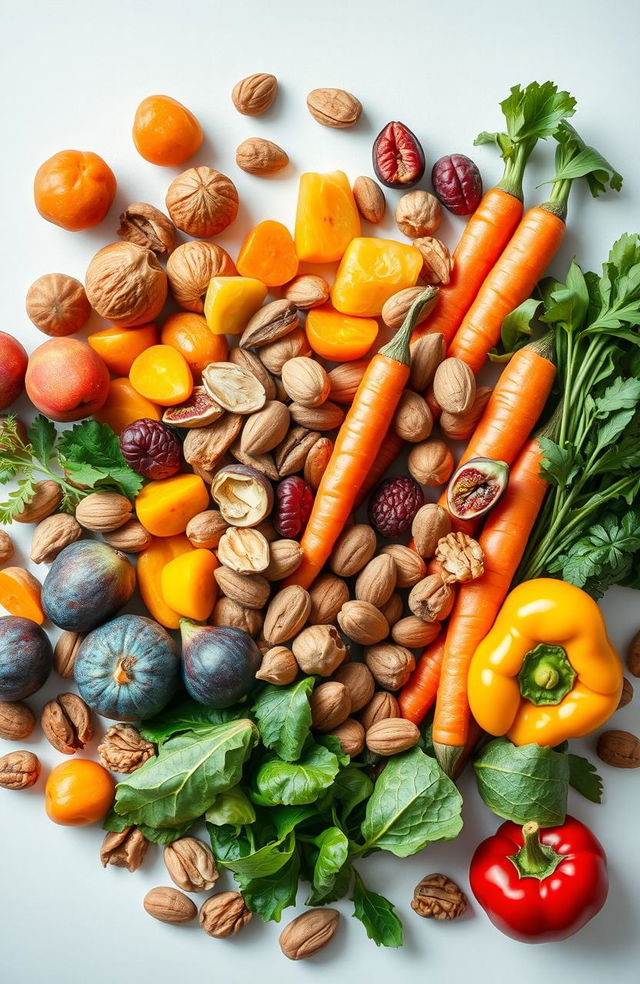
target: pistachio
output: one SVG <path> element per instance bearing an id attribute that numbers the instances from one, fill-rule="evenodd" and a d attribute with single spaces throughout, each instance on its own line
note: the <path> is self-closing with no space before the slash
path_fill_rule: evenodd
<path id="1" fill-rule="evenodd" d="M 147 913 L 157 920 L 171 924 L 179 924 L 188 922 L 194 919 L 197 914 L 197 909 L 193 901 L 177 889 L 170 887 L 158 887 L 150 890 L 144 897 L 143 905 Z"/>
<path id="2" fill-rule="evenodd" d="M 23 740 L 31 735 L 35 727 L 35 716 L 29 706 L 22 702 L 0 701 L 0 737 L 6 740 L 14 741 Z"/>
<path id="3" fill-rule="evenodd" d="M 244 78 L 234 86 L 232 93 L 232 100 L 237 110 L 243 115 L 254 116 L 260 115 L 268 110 L 277 96 L 277 79 L 274 75 L 265 73 L 257 73 Z"/>
<path id="4" fill-rule="evenodd" d="M 376 548 L 376 534 L 371 526 L 364 524 L 356 524 L 346 529 L 338 538 L 330 557 L 330 567 L 334 573 L 344 577 L 350 577 L 362 570 L 374 555 Z"/>
<path id="5" fill-rule="evenodd" d="M 397 578 L 397 572 L 395 562 L 389 554 L 381 554 L 371 560 L 367 564 L 358 575 L 355 585 L 355 596 L 357 600 L 369 602 L 377 608 L 381 608 L 389 599 L 396 586 Z"/>
<path id="6" fill-rule="evenodd" d="M 250 414 L 262 408 L 267 400 L 264 388 L 260 382 L 253 374 L 241 367 L 231 362 L 217 362 L 208 364 L 203 371 L 202 377 L 205 388 L 210 397 L 226 410 L 236 414 Z M 199 428 L 199 432 L 205 429 Z"/>
<path id="7" fill-rule="evenodd" d="M 379 755 L 388 756 L 398 754 L 415 746 L 420 740 L 420 729 L 412 722 L 402 718 L 391 718 L 374 723 L 366 732 L 366 744 L 369 751 Z"/>
<path id="8" fill-rule="evenodd" d="M 40 723 L 44 735 L 53 747 L 61 753 L 71 755 L 80 750 L 93 738 L 93 726 L 91 712 L 86 703 L 76 693 L 66 693 L 60 695 L 54 700 L 48 702 L 44 707 L 41 714 Z"/>
<path id="9" fill-rule="evenodd" d="M 121 238 L 144 248 L 150 249 L 159 256 L 168 256 L 172 251 L 175 245 L 176 231 L 175 227 L 168 217 L 155 207 L 147 203 L 136 202 L 128 206 L 119 217 L 120 225 L 118 229 L 118 234 Z"/>
<path id="10" fill-rule="evenodd" d="M 173 882 L 180 888 L 186 892 L 197 892 L 208 891 L 213 887 L 219 876 L 213 855 L 210 848 L 197 838 L 193 837 L 183 837 L 174 841 L 164 849 L 163 858 L 167 871 Z"/>
<path id="11" fill-rule="evenodd" d="M 375 681 L 369 669 L 364 663 L 348 662 L 340 666 L 334 674 L 334 680 L 344 685 L 348 690 L 351 701 L 351 714 L 359 711 L 369 703 L 374 695 Z"/>
<path id="12" fill-rule="evenodd" d="M 428 333 L 413 341 L 411 345 L 411 362 L 410 387 L 417 392 L 422 393 L 431 385 L 437 369 L 445 358 L 446 352 L 446 347 L 443 334 L 438 333 Z"/>
<path id="13" fill-rule="evenodd" d="M 331 624 L 335 621 L 342 607 L 349 599 L 349 589 L 345 581 L 334 575 L 327 573 L 319 576 L 310 588 L 311 608 L 309 615 L 309 621 L 312 625 L 321 624 Z"/>
<path id="14" fill-rule="evenodd" d="M 289 959 L 294 960 L 305 959 L 314 955 L 330 942 L 337 930 L 340 916 L 337 910 L 325 907 L 321 908 L 310 909 L 294 919 L 286 926 L 280 935 L 279 942 L 282 953 Z"/>
<path id="15" fill-rule="evenodd" d="M 246 172 L 257 175 L 264 175 L 276 173 L 286 167 L 289 162 L 289 157 L 283 149 L 271 141 L 262 138 L 254 137 L 243 141 L 236 149 L 236 165 Z"/>
<path id="16" fill-rule="evenodd" d="M 362 106 L 358 99 L 350 93 L 342 89 L 334 88 L 319 88 L 311 91 L 307 97 L 307 106 L 311 115 L 315 120 L 323 125 L 335 128 L 348 128 L 354 126 L 360 117 L 362 110 Z"/>
<path id="17" fill-rule="evenodd" d="M 150 843 L 136 826 L 128 826 L 117 832 L 108 832 L 103 841 L 100 853 L 100 859 L 103 867 L 112 866 L 125 868 L 130 872 L 136 871 L 142 864 Z"/>
<path id="18" fill-rule="evenodd" d="M 433 390 L 435 399 L 442 410 L 455 414 L 462 414 L 468 412 L 474 402 L 476 394 L 476 384 L 473 370 L 459 358 L 447 358 L 437 367 L 433 381 Z"/>
<path id="19" fill-rule="evenodd" d="M 282 368 L 282 383 L 289 398 L 296 403 L 308 408 L 318 407 L 325 402 L 329 394 L 330 382 L 327 373 L 319 363 L 313 359 L 306 357 L 297 357 L 286 362 Z"/>
<path id="20" fill-rule="evenodd" d="M 426 576 L 426 565 L 423 559 L 415 550 L 401 544 L 388 544 L 382 548 L 381 554 L 390 556 L 394 561 L 396 569 L 396 583 L 398 588 L 404 588 L 411 587 Z"/>
<path id="21" fill-rule="evenodd" d="M 296 306 L 289 300 L 284 298 L 264 304 L 250 319 L 239 341 L 240 348 L 257 348 L 274 342 L 288 335 L 298 327 L 299 321 Z"/>
<path id="22" fill-rule="evenodd" d="M 360 213 L 365 220 L 373 224 L 379 224 L 384 218 L 386 207 L 386 203 L 383 191 L 373 179 L 367 176 L 360 176 L 355 179 L 352 190 L 357 207 Z"/>
<path id="23" fill-rule="evenodd" d="M 317 275 L 306 274 L 295 277 L 285 288 L 284 297 L 291 302 L 299 309 L 306 310 L 326 303 L 329 297 L 330 290 L 329 285 L 325 279 Z"/>
<path id="24" fill-rule="evenodd" d="M 132 503 L 125 496 L 112 492 L 94 492 L 87 496 L 78 503 L 75 512 L 75 518 L 81 526 L 94 532 L 108 532 L 119 529 L 132 517 Z"/>
<path id="25" fill-rule="evenodd" d="M 351 712 L 351 702 L 348 690 L 344 685 L 335 681 L 330 681 L 320 684 L 314 689 L 309 698 L 312 718 L 312 728 L 317 731 L 324 732 L 329 732 L 344 722 Z"/>
<path id="26" fill-rule="evenodd" d="M 355 600 L 344 603 L 336 619 L 342 631 L 354 642 L 363 645 L 370 645 L 379 642 L 388 635 L 389 627 L 387 620 L 377 608 L 368 602 Z"/>
<path id="27" fill-rule="evenodd" d="M 251 455 L 259 455 L 274 449 L 283 441 L 289 430 L 290 417 L 289 410 L 282 402 L 275 401 L 267 401 L 261 409 L 247 417 L 242 432 L 240 443 L 242 451 Z"/>
<path id="28" fill-rule="evenodd" d="M 129 774 L 135 771 L 156 754 L 156 748 L 154 744 L 144 739 L 136 727 L 130 724 L 122 723 L 116 723 L 109 728 L 97 750 L 101 761 L 104 766 L 112 771 L 124 774 Z"/>
<path id="29" fill-rule="evenodd" d="M 395 644 L 386 643 L 369 646 L 365 652 L 365 662 L 377 683 L 386 689 L 394 691 L 404 685 L 415 668 L 415 660 L 413 655 L 406 647 Z"/>
<path id="30" fill-rule="evenodd" d="M 219 542 L 218 549 L 218 560 L 227 567 L 234 571 L 244 574 L 259 573 L 265 571 L 269 563 L 269 544 L 263 535 L 255 529 L 230 527 L 223 535 Z"/>
<path id="31" fill-rule="evenodd" d="M 278 686 L 288 685 L 294 681 L 298 674 L 298 664 L 291 650 L 283 646 L 274 646 L 264 654 L 260 668 L 256 674 L 256 679 Z"/>
<path id="32" fill-rule="evenodd" d="M 64 630 L 61 634 L 56 642 L 54 649 L 54 668 L 57 674 L 65 679 L 73 679 L 75 662 L 78 650 L 86 634 Z"/>
<path id="33" fill-rule="evenodd" d="M 296 661 L 303 672 L 309 675 L 328 677 L 343 663 L 347 656 L 347 651 L 343 640 L 334 625 L 312 625 L 301 631 L 293 641 L 292 648 Z"/>
<path id="34" fill-rule="evenodd" d="M 205 510 L 192 518 L 187 525 L 186 534 L 192 546 L 198 548 L 213 549 L 217 547 L 224 532 L 228 529 L 228 524 L 219 510 Z"/>
<path id="35" fill-rule="evenodd" d="M 34 531 L 31 544 L 30 558 L 35 563 L 51 563 L 62 549 L 82 536 L 82 528 L 75 518 L 65 513 L 56 513 L 41 520 Z"/>
<path id="36" fill-rule="evenodd" d="M 215 893 L 205 901 L 201 907 L 199 917 L 200 926 L 209 935 L 216 938 L 226 938 L 234 935 L 242 929 L 252 918 L 252 913 L 247 907 L 240 893 L 231 891 Z"/>
<path id="37" fill-rule="evenodd" d="M 262 609 L 266 603 L 270 592 L 270 586 L 268 581 L 260 575 L 243 575 L 221 565 L 213 574 L 220 588 L 227 597 L 250 609 Z"/>
<path id="38" fill-rule="evenodd" d="M 268 607 L 265 618 L 264 631 L 265 638 L 273 645 L 281 643 L 293 638 L 301 631 L 308 618 L 311 607 L 311 600 L 308 592 L 298 585 L 291 585 L 278 592 L 272 599 Z"/>

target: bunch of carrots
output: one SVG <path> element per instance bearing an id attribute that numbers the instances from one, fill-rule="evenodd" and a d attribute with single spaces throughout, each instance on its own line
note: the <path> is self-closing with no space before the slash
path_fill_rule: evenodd
<path id="1" fill-rule="evenodd" d="M 496 143 L 506 164 L 501 182 L 486 193 L 469 222 L 454 253 L 454 271 L 450 284 L 441 287 L 433 315 L 415 329 L 423 305 L 434 302 L 433 288 L 417 298 L 397 336 L 372 359 L 336 441 L 334 451 L 323 476 L 302 541 L 303 563 L 288 581 L 308 587 L 319 574 L 347 520 L 402 450 L 403 443 L 389 427 L 401 394 L 408 381 L 410 361 L 409 340 L 427 332 L 441 332 L 449 346 L 448 354 L 464 361 L 477 373 L 498 341 L 504 319 L 529 296 L 563 240 L 569 193 L 574 179 L 585 176 L 594 197 L 609 186 L 619 191 L 622 179 L 599 153 L 586 145 L 566 120 L 574 113 L 575 99 L 549 82 L 514 88 L 501 106 L 506 120 L 506 132 L 480 134 L 476 143 Z M 553 340 L 547 336 L 518 350 L 505 368 L 461 460 L 481 457 L 500 459 L 512 467 L 507 493 L 488 517 L 479 538 L 486 559 L 483 577 L 460 588 L 445 634 L 426 649 L 400 696 L 401 714 L 419 724 L 435 703 L 433 738 L 436 754 L 446 773 L 454 774 L 473 728 L 465 689 L 471 657 L 493 623 L 509 589 L 547 489 L 540 473 L 541 452 L 537 437 L 530 437 L 551 392 L 555 376 Z M 556 167 L 548 200 L 523 214 L 523 176 L 527 162 L 538 140 L 552 136 L 557 140 Z M 457 527 L 476 533 L 478 523 Z"/>

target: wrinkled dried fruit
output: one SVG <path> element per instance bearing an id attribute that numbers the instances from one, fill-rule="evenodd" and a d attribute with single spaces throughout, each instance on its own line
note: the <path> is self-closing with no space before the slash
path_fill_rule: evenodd
<path id="1" fill-rule="evenodd" d="M 276 507 L 275 526 L 278 533 L 283 537 L 295 539 L 302 533 L 308 521 L 313 504 L 313 493 L 311 487 L 302 479 L 296 476 L 291 476 L 282 480 L 279 484 L 276 491 Z"/>
<path id="2" fill-rule="evenodd" d="M 126 427 L 120 435 L 120 448 L 127 464 L 139 474 L 151 479 L 163 479 L 173 476 L 181 469 L 182 459 L 180 443 L 174 433 L 160 421 L 147 418 L 143 418 Z"/>
<path id="3" fill-rule="evenodd" d="M 452 477 L 447 490 L 447 502 L 449 510 L 457 519 L 476 519 L 488 512 L 497 502 L 507 487 L 510 467 L 504 462 L 486 458 L 474 458 L 459 467 Z"/>
<path id="4" fill-rule="evenodd" d="M 378 135 L 373 146 L 373 166 L 377 177 L 385 186 L 393 188 L 410 188 L 422 178 L 425 167 L 424 154 L 420 143 L 414 133 L 401 122 L 393 121 L 384 127 Z"/>
<path id="5" fill-rule="evenodd" d="M 431 177 L 435 195 L 448 210 L 457 215 L 468 215 L 475 211 L 482 197 L 482 180 L 479 170 L 473 161 L 465 155 L 459 154 L 443 156 L 434 164 Z"/>
<path id="6" fill-rule="evenodd" d="M 140 768 L 143 764 L 156 754 L 156 748 L 154 744 L 144 739 L 133 725 L 124 723 L 116 723 L 109 728 L 97 750 L 102 764 L 107 768 L 118 773 L 129 774 Z"/>
<path id="7" fill-rule="evenodd" d="M 211 486 L 211 495 L 218 505 L 223 518 L 232 526 L 245 527 L 255 527 L 270 513 L 273 506 L 273 490 L 271 484 L 260 472 L 248 466 L 238 464 L 225 466 L 216 473 Z"/>
<path id="8" fill-rule="evenodd" d="M 385 479 L 378 487 L 371 498 L 369 506 L 369 517 L 372 524 L 379 533 L 385 537 L 392 538 L 399 536 L 409 528 L 417 512 L 424 503 L 424 495 L 419 485 L 411 478 L 406 475 Z"/>
<path id="9" fill-rule="evenodd" d="M 224 412 L 223 408 L 209 396 L 204 386 L 194 386 L 190 397 L 182 403 L 168 408 L 164 411 L 162 419 L 164 423 L 177 427 L 190 428 L 205 426 L 220 418 Z"/>

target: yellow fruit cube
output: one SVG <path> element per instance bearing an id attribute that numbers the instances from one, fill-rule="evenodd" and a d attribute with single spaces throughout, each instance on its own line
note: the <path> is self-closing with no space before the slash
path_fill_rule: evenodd
<path id="1" fill-rule="evenodd" d="M 376 238 L 360 237 L 352 240 L 348 246 L 341 261 L 331 293 L 331 298 L 334 308 L 344 314 L 362 317 L 376 317 L 380 315 L 384 304 L 392 295 L 405 288 L 415 286 L 422 268 L 422 255 L 416 247 L 391 240 Z"/>
<path id="2" fill-rule="evenodd" d="M 214 335 L 238 335 L 242 333 L 252 315 L 260 308 L 267 294 L 267 287 L 259 280 L 247 277 L 232 277 L 213 277 L 206 292 L 204 311 L 209 329 Z"/>
<path id="3" fill-rule="evenodd" d="M 360 235 L 360 218 L 347 176 L 341 170 L 327 174 L 311 172 L 301 174 L 294 235 L 297 256 L 301 261 L 321 263 L 339 261 L 350 241 Z"/>

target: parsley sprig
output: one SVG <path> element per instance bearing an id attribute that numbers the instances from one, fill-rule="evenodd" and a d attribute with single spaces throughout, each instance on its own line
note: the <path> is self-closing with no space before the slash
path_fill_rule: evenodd
<path id="1" fill-rule="evenodd" d="M 0 484 L 15 482 L 16 487 L 8 493 L 6 500 L 0 504 L 0 523 L 10 523 L 33 498 L 37 481 L 43 478 L 55 480 L 62 490 L 61 511 L 73 512 L 78 502 L 92 491 L 103 489 L 116 491 L 132 499 L 141 490 L 142 478 L 127 465 L 120 450 L 118 437 L 108 425 L 89 420 L 75 425 L 72 429 L 58 433 L 52 422 L 42 415 L 38 415 L 24 437 L 15 417 L 7 416 L 0 429 Z"/>
<path id="2" fill-rule="evenodd" d="M 613 584 L 637 582 L 640 552 L 640 236 L 625 234 L 614 244 L 600 276 L 583 270 L 573 261 L 565 282 L 547 281 L 540 286 L 544 311 L 541 318 L 554 332 L 558 356 L 558 379 L 561 390 L 559 434 L 557 442 L 542 437 L 543 474 L 552 485 L 525 554 L 519 578 L 523 579 L 553 573 L 599 597 Z"/>

